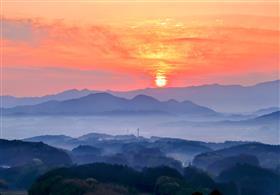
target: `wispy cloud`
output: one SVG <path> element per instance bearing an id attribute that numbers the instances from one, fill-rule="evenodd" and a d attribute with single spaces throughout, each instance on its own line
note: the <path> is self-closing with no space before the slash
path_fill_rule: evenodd
<path id="1" fill-rule="evenodd" d="M 76 79 L 74 72 L 77 70 L 77 74 L 93 80 L 99 76 L 99 82 L 110 84 L 105 80 L 115 76 L 99 72 L 95 75 L 92 71 L 100 70 L 107 72 L 121 73 L 130 79 L 129 75 L 147 75 L 152 82 L 154 76 L 160 72 L 171 78 L 185 77 L 187 75 L 194 75 L 198 77 L 221 74 L 246 74 L 253 70 L 257 72 L 276 72 L 278 67 L 279 45 L 279 31 L 248 26 L 234 26 L 226 23 L 215 25 L 190 26 L 180 22 L 169 20 L 155 20 L 151 22 L 141 23 L 135 22 L 135 25 L 96 25 L 71 24 L 62 20 L 46 21 L 42 19 L 31 19 L 5 18 L 3 25 L 4 67 L 35 67 L 45 71 L 66 78 L 58 70 Z M 8 71 L 11 77 L 16 72 Z M 52 66 L 53 70 L 44 68 Z M 87 72 L 79 72 L 81 70 Z M 146 79 L 146 83 L 150 84 Z"/>
<path id="2" fill-rule="evenodd" d="M 117 72 L 113 71 L 95 70 L 86 70 L 67 68 L 41 67 L 29 67 L 16 66 L 12 67 L 4 67 L 2 71 L 4 76 L 3 89 L 4 94 L 11 94 L 21 96 L 28 96 L 40 94 L 46 94 L 53 93 L 57 91 L 62 91 L 66 89 L 73 89 L 71 88 L 81 89 L 86 88 L 98 90 L 103 90 L 107 89 L 118 88 L 118 90 L 124 90 L 128 88 L 141 88 L 144 83 L 148 84 L 149 78 L 142 74 L 133 75 L 133 74 Z"/>
<path id="3" fill-rule="evenodd" d="M 2 25 L 3 33 L 2 35 L 4 39 L 17 42 L 24 42 L 30 44 L 36 44 L 36 42 L 46 37 L 47 33 L 46 29 L 40 28 L 40 27 L 34 20 L 28 19 L 10 19 L 4 18 L 2 21 Z"/>

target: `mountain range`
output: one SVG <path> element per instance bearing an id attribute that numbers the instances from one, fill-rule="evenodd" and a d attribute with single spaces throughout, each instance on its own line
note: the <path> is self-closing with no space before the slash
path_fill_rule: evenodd
<path id="1" fill-rule="evenodd" d="M 38 97 L 24 97 L 2 96 L 3 107 L 7 108 L 22 105 L 33 105 L 53 100 L 62 101 L 79 98 L 86 96 L 93 93 L 98 93 L 105 92 L 116 96 L 130 99 L 138 95 L 145 95 L 153 97 L 161 101 L 168 101 L 169 99 L 173 99 L 179 101 L 189 100 L 197 104 L 202 105 L 221 112 L 250 112 L 264 108 L 279 107 L 279 98 L 280 80 L 274 80 L 276 81 L 263 82 L 252 86 L 230 85 L 211 84 L 207 85 L 183 87 L 149 88 L 123 92 L 117 91 L 101 91 L 84 89 L 80 90 L 74 89 L 65 91 L 57 94 Z"/>
<path id="2" fill-rule="evenodd" d="M 16 107 L 3 109 L 3 114 L 6 115 L 113 115 L 148 114 L 159 114 L 170 115 L 182 114 L 204 116 L 210 116 L 219 114 L 213 110 L 206 107 L 200 106 L 189 101 L 179 102 L 175 100 L 163 101 L 158 101 L 157 99 L 144 95 L 139 95 L 131 99 L 120 98 L 107 93 L 98 93 L 94 94 L 90 94 L 86 96 L 80 98 L 62 101 L 54 100 L 35 105 L 17 106 Z"/>
<path id="3" fill-rule="evenodd" d="M 189 126 L 196 127 L 194 126 L 207 127 L 216 127 L 216 128 L 220 127 L 224 127 L 228 128 L 236 126 L 244 127 L 252 127 L 257 126 L 261 127 L 262 126 L 275 128 L 277 132 L 279 129 L 280 115 L 280 111 L 270 113 L 259 116 L 256 116 L 256 117 L 252 115 L 253 117 L 249 119 L 233 120 L 228 120 L 208 121 L 197 121 L 199 122 L 194 121 L 180 120 L 179 121 L 167 122 L 160 124 L 160 126 L 171 127 L 185 126 Z"/>

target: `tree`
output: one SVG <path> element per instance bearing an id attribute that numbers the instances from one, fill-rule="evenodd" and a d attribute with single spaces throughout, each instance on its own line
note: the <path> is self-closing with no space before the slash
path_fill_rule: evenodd
<path id="1" fill-rule="evenodd" d="M 223 194 L 218 191 L 218 190 L 214 190 L 209 194 L 212 195 L 221 195 Z"/>
<path id="2" fill-rule="evenodd" d="M 199 192 L 195 192 L 191 195 L 203 195 L 203 193 Z"/>
<path id="3" fill-rule="evenodd" d="M 194 167 L 188 167 L 184 168 L 184 177 L 186 180 L 187 181 L 194 186 L 199 187 L 213 189 L 215 186 L 216 185 L 214 180 L 205 172 L 201 170 Z"/>
<path id="4" fill-rule="evenodd" d="M 8 187 L 6 181 L 0 179 L 0 189 L 7 189 Z"/>
<path id="5" fill-rule="evenodd" d="M 171 195 L 176 193 L 180 188 L 180 184 L 179 184 L 177 179 L 165 176 L 161 176 L 157 181 L 155 187 L 155 194 L 158 195 Z"/>

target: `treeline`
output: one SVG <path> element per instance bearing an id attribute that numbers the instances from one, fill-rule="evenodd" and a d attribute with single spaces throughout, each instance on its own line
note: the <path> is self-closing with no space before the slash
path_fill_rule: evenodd
<path id="1" fill-rule="evenodd" d="M 113 165 L 102 163 L 95 163 L 86 165 L 55 169 L 40 177 L 32 186 L 29 191 L 29 195 L 53 195 L 66 194 L 70 195 L 83 194 L 104 194 L 108 195 L 113 194 L 143 194 L 170 195 L 183 195 L 202 194 L 206 195 L 210 194 L 215 195 L 221 194 L 232 195 L 236 194 L 236 186 L 231 183 L 218 184 L 209 176 L 205 173 L 193 167 L 186 167 L 181 174 L 177 170 L 167 167 L 144 168 L 142 171 L 137 171 L 129 167 L 121 165 Z"/>

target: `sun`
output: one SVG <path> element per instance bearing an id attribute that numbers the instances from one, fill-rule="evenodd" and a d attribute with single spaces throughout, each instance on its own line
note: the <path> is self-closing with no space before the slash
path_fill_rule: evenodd
<path id="1" fill-rule="evenodd" d="M 161 75 L 157 75 L 155 79 L 155 83 L 157 87 L 162 87 L 166 86 L 167 82 L 167 80 L 165 76 Z"/>

